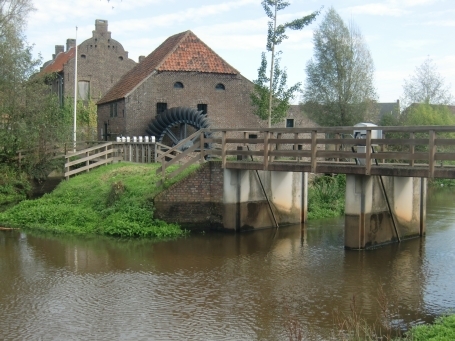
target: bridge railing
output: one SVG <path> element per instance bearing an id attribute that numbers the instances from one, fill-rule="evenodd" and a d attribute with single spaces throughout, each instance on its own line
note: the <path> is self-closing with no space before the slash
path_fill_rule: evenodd
<path id="1" fill-rule="evenodd" d="M 210 144 L 211 149 L 205 149 L 204 154 L 220 157 L 224 168 L 234 168 L 276 170 L 282 169 L 308 171 L 316 173 L 331 172 L 349 173 L 370 175 L 378 172 L 375 167 L 382 167 L 381 171 L 387 173 L 384 167 L 395 167 L 395 174 L 401 167 L 403 175 L 430 177 L 454 177 L 455 153 L 455 127 L 443 126 L 414 126 L 410 127 L 363 127 L 354 129 L 365 131 L 365 138 L 359 139 L 353 137 L 354 127 L 279 128 L 268 128 L 252 130 L 222 129 L 205 129 L 204 132 L 210 136 L 204 141 Z M 374 130 L 381 130 L 384 138 L 375 138 Z"/>
<path id="2" fill-rule="evenodd" d="M 157 142 L 101 142 L 93 143 L 81 142 L 78 146 L 85 145 L 83 146 L 92 145 L 91 147 L 80 149 L 80 147 L 75 149 L 73 145 L 68 145 L 68 149 L 65 154 L 65 179 L 82 172 L 87 172 L 94 168 L 102 165 L 120 161 L 126 161 L 138 163 L 149 163 L 158 162 L 158 158 L 171 148 Z"/>

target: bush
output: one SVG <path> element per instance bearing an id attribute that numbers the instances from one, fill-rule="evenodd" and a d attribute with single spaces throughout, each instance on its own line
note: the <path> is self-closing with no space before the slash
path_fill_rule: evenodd
<path id="1" fill-rule="evenodd" d="M 406 340 L 419 341 L 429 340 L 438 341 L 448 341 L 455 340 L 455 315 L 450 315 L 448 316 L 443 316 L 436 319 L 434 323 L 430 325 L 421 325 L 413 327 L 406 335 Z"/>
<path id="2" fill-rule="evenodd" d="M 326 175 L 315 178 L 313 182 L 310 184 L 308 194 L 308 219 L 317 219 L 341 216 L 344 214 L 345 198 L 346 176 L 342 174 L 332 176 L 328 176 Z"/>
<path id="3" fill-rule="evenodd" d="M 25 173 L 21 172 L 17 169 L 9 166 L 5 164 L 0 164 L 0 207 L 6 207 L 16 203 L 27 198 L 28 194 L 31 190 L 31 185 Z"/>

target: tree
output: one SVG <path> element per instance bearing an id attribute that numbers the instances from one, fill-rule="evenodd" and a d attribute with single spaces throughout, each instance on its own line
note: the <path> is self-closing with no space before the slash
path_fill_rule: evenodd
<path id="1" fill-rule="evenodd" d="M 258 78 L 255 82 L 254 91 L 251 96 L 253 105 L 256 107 L 255 113 L 262 118 L 268 117 L 268 126 L 271 127 L 272 122 L 277 122 L 284 117 L 289 106 L 289 101 L 300 86 L 299 82 L 287 90 L 286 85 L 287 75 L 285 69 L 279 69 L 279 60 L 275 60 L 277 51 L 275 50 L 277 45 L 281 44 L 284 40 L 288 38 L 285 33 L 287 29 L 296 30 L 301 30 L 312 22 L 320 12 L 318 11 L 309 15 L 283 24 L 277 25 L 277 13 L 290 5 L 290 3 L 282 0 L 263 0 L 261 3 L 268 18 L 271 19 L 268 23 L 268 32 L 266 50 L 271 53 L 271 62 L 270 66 L 269 77 L 266 77 L 267 61 L 264 52 L 262 55 L 261 65 L 258 71 Z M 266 84 L 268 81 L 268 90 Z M 274 80 L 275 76 L 278 79 Z"/>
<path id="2" fill-rule="evenodd" d="M 428 56 L 423 63 L 415 69 L 415 74 L 405 81 L 403 86 L 404 96 L 403 101 L 406 107 L 414 103 L 439 104 L 447 105 L 451 103 L 453 99 L 450 92 L 450 88 L 444 84 L 444 79 L 437 71 L 436 67 L 431 59 Z"/>
<path id="3" fill-rule="evenodd" d="M 263 52 L 262 57 L 261 65 L 258 71 L 258 79 L 253 81 L 254 85 L 254 92 L 252 92 L 250 97 L 255 108 L 254 113 L 262 119 L 267 121 L 270 117 L 270 124 L 274 124 L 280 122 L 286 115 L 289 108 L 289 103 L 291 99 L 293 99 L 295 92 L 299 90 L 301 83 L 298 83 L 289 88 L 286 87 L 287 79 L 286 69 L 281 69 L 279 65 L 280 59 L 276 57 L 275 62 L 273 78 L 272 91 L 269 89 L 270 79 L 266 74 L 267 68 L 267 62 L 265 54 Z M 271 113 L 269 116 L 269 112 L 270 102 L 271 104 Z M 273 96 L 269 97 L 272 92 Z"/>
<path id="4" fill-rule="evenodd" d="M 303 95 L 304 109 L 308 116 L 320 125 L 335 126 L 348 126 L 364 121 L 374 106 L 374 102 L 377 96 L 373 84 L 374 67 L 372 58 L 359 29 L 353 23 L 348 28 L 334 9 L 330 8 L 326 14 L 324 20 L 314 34 L 314 57 L 308 62 L 306 67 L 307 77 Z"/>
<path id="5" fill-rule="evenodd" d="M 58 104 L 57 98 L 50 93 L 45 78 L 50 76 L 42 76 L 36 73 L 36 69 L 42 62 L 38 59 L 34 59 L 31 52 L 32 47 L 27 44 L 23 35 L 23 30 L 26 16 L 33 8 L 30 0 L 0 0 L 0 162 L 15 168 L 17 164 L 16 157 L 19 150 L 26 150 L 28 155 L 22 164 L 29 176 L 40 179 L 47 176 L 47 172 L 53 163 L 51 150 L 47 147 L 67 139 L 66 131 L 67 121 L 63 110 Z"/>
<path id="6" fill-rule="evenodd" d="M 433 105 L 426 103 L 420 104 L 413 104 L 406 109 L 403 113 L 400 118 L 401 124 L 405 126 L 426 126 L 430 125 L 445 126 L 450 126 L 455 125 L 455 116 L 446 105 Z"/>

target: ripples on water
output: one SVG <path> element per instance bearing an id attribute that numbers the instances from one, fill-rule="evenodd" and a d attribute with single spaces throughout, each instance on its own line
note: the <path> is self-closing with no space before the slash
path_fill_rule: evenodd
<path id="1" fill-rule="evenodd" d="M 455 258 L 455 206 L 452 193 L 430 195 L 427 218 L 427 238 L 407 241 L 368 252 L 345 251 L 343 247 L 343 219 L 312 222 L 304 232 L 297 226 L 238 235 L 222 234 L 195 235 L 183 240 L 159 243 L 147 241 L 123 241 L 107 239 L 83 239 L 35 236 L 14 231 L 0 232 L 0 339 L 5 340 L 246 340 L 287 340 L 286 321 L 298 320 L 307 339 L 328 339 L 333 329 L 334 311 L 348 313 L 352 297 L 366 318 L 373 322 L 379 312 L 377 301 L 379 284 L 383 284 L 386 295 L 398 308 L 396 319 L 401 325 L 432 320 L 436 315 L 453 310 L 455 303 L 455 271 L 452 265 Z"/>

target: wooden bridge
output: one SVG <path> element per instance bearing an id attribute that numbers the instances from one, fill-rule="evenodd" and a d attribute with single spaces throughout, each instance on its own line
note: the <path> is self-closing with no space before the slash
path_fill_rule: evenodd
<path id="1" fill-rule="evenodd" d="M 191 164 L 197 162 L 203 162 L 208 158 L 221 158 L 223 168 L 234 169 L 282 171 L 343 174 L 374 175 L 408 177 L 439 178 L 455 178 L 455 126 L 410 126 L 408 127 L 325 127 L 307 128 L 270 128 L 250 130 L 240 129 L 205 129 L 197 132 L 167 151 L 161 159 L 162 165 L 159 171 L 165 173 L 165 169 L 175 163 L 181 163 L 181 168 L 168 176 L 172 177 Z M 193 142 L 192 146 L 171 160 L 165 158 L 180 150 L 182 145 L 188 145 L 189 140 Z M 364 138 L 354 138 L 354 129 L 362 131 Z M 378 138 L 377 131 L 381 131 L 382 138 Z"/>
<path id="2" fill-rule="evenodd" d="M 204 129 L 196 132 L 172 148 L 158 143 L 142 142 L 129 143 L 113 142 L 101 143 L 82 150 L 66 152 L 65 178 L 101 165 L 117 161 L 146 162 L 161 162 L 160 171 L 165 177 L 173 177 L 192 164 L 210 159 L 221 159 L 223 168 L 232 169 L 303 172 L 320 173 L 394 176 L 403 177 L 443 178 L 455 178 L 455 126 L 410 126 L 408 127 L 336 127 L 288 128 L 238 129 Z M 180 168 L 167 175 L 165 169 L 174 164 L 179 164 Z M 364 138 L 354 138 L 354 129 L 361 130 Z M 378 138 L 377 130 L 382 132 L 382 138 Z"/>

